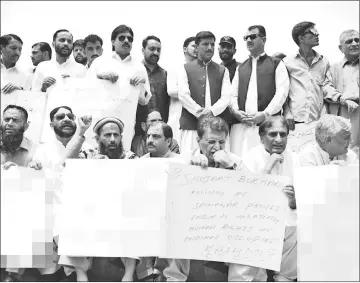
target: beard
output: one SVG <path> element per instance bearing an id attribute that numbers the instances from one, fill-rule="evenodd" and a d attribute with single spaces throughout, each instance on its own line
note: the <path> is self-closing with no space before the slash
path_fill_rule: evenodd
<path id="1" fill-rule="evenodd" d="M 77 126 L 69 123 L 68 123 L 58 126 L 54 126 L 54 131 L 59 137 L 64 138 L 68 138 L 73 136 L 76 130 Z M 68 133 L 69 132 L 63 132 L 63 128 L 65 127 L 68 126 L 72 128 L 72 131 Z"/>
<path id="2" fill-rule="evenodd" d="M 121 140 L 117 147 L 113 149 L 109 149 L 104 143 L 100 141 L 99 144 L 99 153 L 103 155 L 105 155 L 110 159 L 120 159 L 123 153 L 123 146 Z"/>
<path id="3" fill-rule="evenodd" d="M 75 59 L 76 62 L 84 65 L 87 63 L 87 58 L 80 55 L 81 56 L 76 56 Z"/>
<path id="4" fill-rule="evenodd" d="M 229 53 L 220 53 L 219 56 L 221 60 L 231 60 L 233 58 L 233 54 Z"/>
<path id="5" fill-rule="evenodd" d="M 7 134 L 6 135 L 5 130 L 2 126 L 0 129 L 0 151 L 4 153 L 14 153 L 19 147 L 23 139 L 25 128 L 23 127 L 13 134 Z"/>
<path id="6" fill-rule="evenodd" d="M 63 50 L 59 45 L 55 45 L 55 50 L 56 54 L 57 54 L 62 57 L 67 58 L 65 57 L 69 57 L 72 52 L 72 51 L 69 47 L 69 51 Z"/>

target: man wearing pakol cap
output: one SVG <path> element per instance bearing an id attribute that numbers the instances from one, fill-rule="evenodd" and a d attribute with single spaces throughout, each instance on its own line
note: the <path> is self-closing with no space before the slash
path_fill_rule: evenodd
<path id="1" fill-rule="evenodd" d="M 221 115 L 226 109 L 230 103 L 231 91 L 231 85 L 229 75 L 229 71 L 223 66 L 211 61 L 214 54 L 215 38 L 214 34 L 208 31 L 201 31 L 196 36 L 195 42 L 197 45 L 198 55 L 198 59 L 192 62 L 186 63 L 182 72 L 179 76 L 179 99 L 183 107 L 180 119 L 181 137 L 181 147 L 180 152 L 190 157 L 192 150 L 197 149 L 197 120 L 200 115 L 209 114 L 216 116 Z"/>

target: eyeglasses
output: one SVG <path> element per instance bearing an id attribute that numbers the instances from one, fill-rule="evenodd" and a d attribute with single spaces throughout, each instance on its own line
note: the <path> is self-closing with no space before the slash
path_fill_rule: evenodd
<path id="1" fill-rule="evenodd" d="M 125 39 L 126 37 L 128 41 L 132 43 L 133 41 L 133 37 L 129 36 L 126 36 L 122 35 L 118 37 L 119 42 L 120 41 L 124 41 Z"/>
<path id="2" fill-rule="evenodd" d="M 312 28 L 307 31 L 302 34 L 304 35 L 308 33 L 311 33 L 316 36 L 320 35 L 319 34 L 319 32 L 314 28 Z"/>
<path id="3" fill-rule="evenodd" d="M 253 40 L 258 37 L 262 37 L 260 35 L 256 34 L 250 34 L 252 35 L 248 35 L 243 37 L 244 41 L 247 41 L 249 37 L 252 41 Z"/>
<path id="4" fill-rule="evenodd" d="M 345 44 L 351 44 L 352 42 L 359 43 L 359 38 L 352 38 L 347 40 L 346 39 Z"/>
<path id="5" fill-rule="evenodd" d="M 70 120 L 75 120 L 75 118 L 76 118 L 74 114 L 70 113 L 64 114 L 63 112 L 62 114 L 56 115 L 55 118 L 57 121 L 60 121 L 64 119 L 66 115 Z"/>

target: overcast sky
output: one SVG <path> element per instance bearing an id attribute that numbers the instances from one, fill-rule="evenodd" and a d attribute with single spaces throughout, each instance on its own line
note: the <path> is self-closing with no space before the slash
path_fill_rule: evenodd
<path id="1" fill-rule="evenodd" d="M 21 37 L 24 43 L 22 54 L 18 64 L 26 68 L 32 66 L 30 58 L 31 46 L 36 42 L 45 41 L 51 44 L 54 32 L 59 29 L 68 29 L 74 36 L 74 40 L 85 37 L 92 33 L 99 35 L 104 40 L 104 55 L 111 55 L 111 41 L 110 36 L 113 29 L 120 24 L 126 24 L 134 30 L 134 39 L 132 55 L 137 59 L 142 59 L 141 46 L 142 39 L 149 35 L 156 35 L 162 40 L 162 52 L 159 64 L 166 69 L 183 62 L 182 45 L 185 39 L 203 30 L 209 30 L 215 34 L 217 44 L 222 36 L 227 35 L 234 37 L 237 43 L 237 51 L 235 58 L 239 61 L 244 61 L 248 53 L 243 37 L 249 25 L 260 24 L 266 28 L 267 40 L 265 51 L 270 55 L 276 52 L 282 52 L 288 55 L 297 51 L 297 46 L 293 41 L 291 34 L 293 26 L 302 21 L 311 21 L 315 23 L 320 34 L 320 45 L 314 49 L 328 57 L 331 62 L 342 59 L 342 55 L 338 49 L 339 39 L 341 32 L 347 29 L 359 29 L 359 1 L 328 2 L 322 1 L 290 1 L 242 2 L 210 1 L 162 2 L 148 1 L 144 2 L 66 1 L 1 1 L 1 34 L 14 33 Z M 216 48 L 214 61 L 220 62 Z"/>

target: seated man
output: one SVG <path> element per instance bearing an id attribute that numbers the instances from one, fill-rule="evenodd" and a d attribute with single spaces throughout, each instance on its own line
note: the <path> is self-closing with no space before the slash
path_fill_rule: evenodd
<path id="1" fill-rule="evenodd" d="M 326 114 L 320 118 L 315 129 L 315 133 L 316 145 L 309 145 L 301 152 L 299 157 L 301 166 L 319 166 L 331 164 L 343 165 L 350 164 L 358 164 L 359 160 L 355 153 L 351 150 L 348 149 L 351 139 L 351 125 L 348 119 L 342 117 L 329 114 Z"/>
<path id="2" fill-rule="evenodd" d="M 146 143 L 147 136 L 147 132 L 151 124 L 152 124 L 159 121 L 163 121 L 160 112 L 156 109 L 154 109 L 147 113 L 142 117 L 144 117 L 144 121 L 140 121 L 142 130 L 142 134 L 134 137 L 132 141 L 131 149 L 137 156 L 141 157 L 149 152 Z M 169 147 L 171 152 L 173 152 L 179 154 L 179 146 L 177 142 L 174 138 L 171 138 L 171 143 Z"/>

